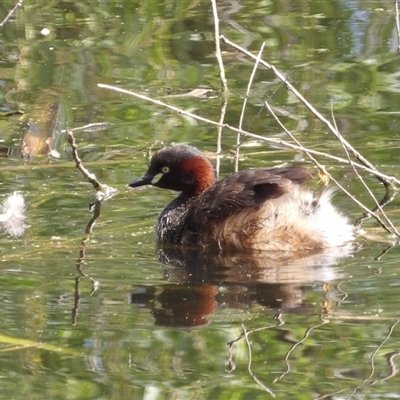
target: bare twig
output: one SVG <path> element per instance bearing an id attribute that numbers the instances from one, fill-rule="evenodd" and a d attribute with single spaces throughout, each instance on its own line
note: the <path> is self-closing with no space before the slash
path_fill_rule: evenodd
<path id="1" fill-rule="evenodd" d="M 85 236 L 82 240 L 79 255 L 77 262 L 77 269 L 79 276 L 75 278 L 75 297 L 74 307 L 72 310 L 72 324 L 76 326 L 80 300 L 79 286 L 81 277 L 87 278 L 92 284 L 91 296 L 98 288 L 100 284 L 82 270 L 84 263 L 86 248 L 90 238 L 90 235 L 93 231 L 96 222 L 100 215 L 102 202 L 108 199 L 117 193 L 116 189 L 100 183 L 94 174 L 90 173 L 83 165 L 78 153 L 78 150 L 74 135 L 70 129 L 65 132 L 72 149 L 72 155 L 76 165 L 83 175 L 93 186 L 95 190 L 94 198 L 90 208 L 93 213 L 92 217 L 88 223 L 85 230 Z M 89 127 L 93 129 L 93 125 Z M 83 129 L 89 126 L 81 128 Z"/>
<path id="2" fill-rule="evenodd" d="M 379 261 L 396 245 L 394 244 L 392 244 L 383 249 L 379 255 L 375 257 L 374 256 L 374 260 Z"/>
<path id="3" fill-rule="evenodd" d="M 77 147 L 75 139 L 73 132 L 70 130 L 66 132 L 68 140 L 71 146 L 72 150 L 72 154 L 76 164 L 76 167 L 80 170 L 83 175 L 93 186 L 96 191 L 94 197 L 93 201 L 90 206 L 90 210 L 92 207 L 96 202 L 100 203 L 110 198 L 116 194 L 117 190 L 109 186 L 100 183 L 94 174 L 89 172 L 84 166 L 79 156 Z"/>
<path id="4" fill-rule="evenodd" d="M 233 353 L 232 349 L 233 347 L 233 343 L 231 342 L 229 343 L 228 344 L 228 359 L 225 363 L 225 368 L 226 372 L 230 373 L 234 371 L 236 368 L 236 364 L 233 360 Z"/>
<path id="5" fill-rule="evenodd" d="M 400 355 L 400 350 L 397 350 L 397 351 L 390 353 L 387 356 L 387 361 L 391 371 L 391 373 L 387 376 L 386 377 L 376 381 L 372 382 L 372 384 L 376 384 L 374 383 L 385 381 L 397 375 L 399 371 L 393 360 Z"/>
<path id="6" fill-rule="evenodd" d="M 218 11 L 217 7 L 216 0 L 211 0 L 212 7 L 213 11 L 214 24 L 215 40 L 215 55 L 219 66 L 219 70 L 221 86 L 221 90 L 224 96 L 222 102 L 220 118 L 219 122 L 221 125 L 217 129 L 217 147 L 216 172 L 218 178 L 220 166 L 220 156 L 222 148 L 222 125 L 224 121 L 225 116 L 227 107 L 227 96 L 228 89 L 223 60 L 220 46 L 219 33 L 219 24 Z"/>
<path id="7" fill-rule="evenodd" d="M 228 100 L 226 96 L 224 96 L 222 100 L 221 111 L 220 115 L 219 124 L 217 127 L 217 148 L 216 155 L 217 153 L 216 162 L 216 171 L 217 179 L 219 176 L 220 164 L 222 148 L 222 134 L 223 124 L 226 113 L 227 108 Z"/>
<path id="8" fill-rule="evenodd" d="M 333 111 L 333 107 L 331 103 L 331 111 L 332 119 L 334 123 L 336 129 L 339 135 L 338 137 L 352 168 L 356 175 L 368 192 L 370 196 L 374 201 L 376 205 L 376 209 L 378 209 L 383 216 L 389 226 L 390 226 L 391 230 L 386 225 L 384 226 L 382 225 L 383 221 L 380 221 L 375 213 L 371 214 L 368 212 L 369 215 L 373 215 L 375 219 L 377 219 L 380 223 L 383 228 L 390 233 L 392 233 L 398 237 L 396 238 L 400 238 L 400 234 L 389 218 L 387 216 L 383 209 L 371 190 L 365 182 L 361 175 L 359 174 L 357 169 L 354 165 L 347 148 L 345 145 L 343 137 L 340 133 L 337 127 L 336 122 Z M 388 183 L 384 181 L 387 193 L 389 190 L 389 185 L 386 184 Z M 354 200 L 354 196 L 351 196 L 353 200 Z"/>
<path id="9" fill-rule="evenodd" d="M 78 154 L 78 151 L 76 143 L 75 138 L 72 131 L 67 131 L 67 137 L 72 149 L 72 154 L 76 164 L 76 167 L 80 170 L 83 175 L 93 186 L 96 190 L 102 190 L 102 185 L 97 179 L 95 175 L 91 173 L 84 167 L 80 158 Z"/>
<path id="10" fill-rule="evenodd" d="M 274 384 L 275 383 L 280 380 L 291 371 L 290 370 L 289 358 L 291 354 L 298 346 L 306 341 L 312 331 L 330 322 L 328 321 L 330 320 L 325 320 L 321 318 L 322 322 L 321 323 L 311 327 L 311 328 L 307 329 L 302 339 L 294 344 L 289 350 L 286 355 L 285 357 L 285 361 L 287 368 L 287 370 L 274 380 Z"/>
<path id="11" fill-rule="evenodd" d="M 399 13 L 398 0 L 396 0 L 394 1 L 395 11 L 395 16 L 396 28 L 398 39 L 398 51 L 400 55 L 400 30 Z"/>
<path id="12" fill-rule="evenodd" d="M 247 335 L 269 329 L 278 327 L 279 326 L 283 325 L 282 321 L 279 321 L 279 324 L 276 324 L 264 327 L 257 328 L 246 331 Z M 243 330 L 242 334 L 235 339 L 227 343 L 227 346 L 230 348 L 239 341 L 245 338 L 245 333 Z"/>
<path id="13" fill-rule="evenodd" d="M 248 99 L 250 94 L 250 90 L 256 71 L 258 67 L 265 44 L 265 42 L 264 42 L 261 47 L 256 61 L 253 68 L 249 81 L 246 92 L 245 97 L 243 101 L 242 109 L 239 121 L 239 129 L 242 130 L 243 124 L 244 114 L 247 102 Z M 238 132 L 236 144 L 235 161 L 235 172 L 239 171 L 238 170 L 239 164 L 239 152 L 241 140 L 241 134 L 239 133 Z"/>
<path id="14" fill-rule="evenodd" d="M 245 136 L 272 144 L 282 146 L 295 150 L 304 151 L 304 146 L 300 147 L 279 139 L 265 137 L 243 130 L 237 128 L 225 123 L 221 125 L 220 123 L 197 115 L 183 110 L 160 101 L 141 94 L 123 89 L 113 86 L 99 83 L 98 87 L 110 90 L 138 98 L 166 108 L 179 114 L 187 116 L 196 120 L 204 122 L 213 125 L 222 127 L 237 133 L 240 133 Z M 400 186 L 400 180 L 394 177 L 387 175 L 358 163 L 353 163 L 358 168 L 387 180 L 392 183 L 396 184 Z M 310 149 L 306 151 L 311 154 L 327 158 L 345 164 L 350 164 L 347 159 L 339 157 L 322 152 Z"/>
<path id="15" fill-rule="evenodd" d="M 364 380 L 361 384 L 354 388 L 352 392 L 347 399 L 348 399 L 352 398 L 355 393 L 360 389 L 366 386 L 369 386 L 374 384 L 383 380 L 384 379 L 377 380 L 370 382 L 368 382 L 373 376 L 375 373 L 375 368 L 374 361 L 377 354 L 388 340 L 391 336 L 396 326 L 400 321 L 398 318 L 390 327 L 388 333 L 384 339 L 377 348 L 372 355 L 370 360 L 371 364 L 371 370 L 370 375 L 366 378 Z M 396 369 L 392 368 L 392 372 L 391 376 L 392 376 L 396 373 Z M 395 353 L 394 358 L 396 355 Z"/>
<path id="16" fill-rule="evenodd" d="M 219 24 L 218 12 L 217 7 L 216 0 L 211 0 L 212 5 L 214 22 L 215 38 L 215 53 L 218 63 L 220 72 L 221 88 L 221 89 L 223 93 L 227 93 L 228 92 L 227 81 L 225 75 L 225 73 L 223 61 L 221 53 L 220 45 Z"/>
<path id="17" fill-rule="evenodd" d="M 284 324 L 284 322 L 281 318 L 281 314 L 277 314 L 279 315 L 274 318 L 280 323 L 264 327 L 256 328 L 249 330 L 242 329 L 242 333 L 237 338 L 227 343 L 228 349 L 228 359 L 226 363 L 225 362 L 226 371 L 228 372 L 232 372 L 236 367 L 236 365 L 233 360 L 233 354 L 232 350 L 235 344 L 241 340 L 246 338 L 249 335 L 253 333 L 273 328 L 275 328 Z M 243 328 L 243 324 L 242 323 L 242 328 Z"/>
<path id="18" fill-rule="evenodd" d="M 89 240 L 89 234 L 82 239 L 81 248 L 79 253 L 79 257 L 77 261 L 77 270 L 80 275 L 75 278 L 74 299 L 74 306 L 72 310 L 72 314 L 71 319 L 74 326 L 77 324 L 77 318 L 79 309 L 80 301 L 81 296 L 80 295 L 79 287 L 82 276 L 86 278 L 92 283 L 92 288 L 90 296 L 99 288 L 99 282 L 94 279 L 83 271 L 82 267 L 84 263 L 86 246 Z"/>
<path id="19" fill-rule="evenodd" d="M 293 87 L 283 74 L 279 71 L 272 65 L 262 60 L 259 62 L 268 69 L 272 71 L 279 80 L 285 85 L 288 90 L 292 92 L 303 105 L 333 133 L 336 137 L 340 136 L 333 124 L 324 117 Z M 376 168 L 364 157 L 357 151 L 343 138 L 343 143 L 352 154 L 358 159 L 360 163 L 369 168 L 376 177 L 381 180 L 386 180 L 386 178 L 382 178 L 381 174 L 376 174 Z M 232 42 L 223 36 L 220 36 L 221 40 L 225 43 L 229 45 L 237 50 L 242 53 L 255 60 L 258 58 L 252 54 L 252 53 Z"/>
<path id="20" fill-rule="evenodd" d="M 377 354 L 388 340 L 391 336 L 396 326 L 400 321 L 398 318 L 390 327 L 387 335 L 374 352 L 371 357 L 371 371 L 369 377 L 368 377 L 364 380 L 362 384 L 365 384 L 368 380 L 372 378 L 375 372 L 374 361 Z"/>
<path id="21" fill-rule="evenodd" d="M 394 227 L 393 231 L 382 221 L 380 217 L 370 210 L 362 203 L 358 200 L 349 192 L 335 179 L 331 176 L 324 166 L 317 161 L 312 155 L 310 150 L 305 148 L 280 121 L 267 101 L 263 101 L 271 114 L 284 131 L 292 138 L 299 147 L 301 151 L 305 152 L 310 159 L 320 170 L 325 175 L 344 193 L 350 198 L 360 207 L 370 215 L 374 217 L 378 222 L 384 230 L 385 230 L 390 234 L 396 234 L 400 239 L 400 235 Z M 354 166 L 354 164 L 348 156 L 347 162 Z"/>
<path id="22" fill-rule="evenodd" d="M 74 128 L 69 129 L 70 132 L 81 132 L 79 131 L 88 132 L 95 132 L 104 130 L 109 128 L 113 126 L 113 124 L 111 123 L 105 122 L 101 122 L 99 123 L 92 123 Z M 61 132 L 66 134 L 68 130 L 62 130 Z"/>
<path id="23" fill-rule="evenodd" d="M 341 303 L 345 301 L 349 296 L 347 292 L 344 291 L 341 287 L 345 282 L 343 281 L 341 282 L 339 282 L 336 286 L 336 290 L 337 288 L 338 292 L 342 294 L 342 296 L 339 301 L 338 299 L 337 305 L 341 305 Z"/>
<path id="24" fill-rule="evenodd" d="M 358 386 L 353 389 L 351 394 L 346 398 L 349 399 L 361 388 L 367 386 L 371 386 L 384 381 L 388 380 L 392 378 L 398 374 L 398 369 L 393 360 L 400 355 L 400 350 L 397 351 L 389 353 L 386 358 L 390 369 L 391 373 L 385 377 L 381 379 L 370 382 L 368 385 L 362 385 Z M 316 400 L 321 400 L 327 398 L 332 399 L 336 395 L 344 392 L 349 389 L 341 389 L 331 393 L 325 394 L 313 399 Z"/>
<path id="25" fill-rule="evenodd" d="M 331 399 L 336 395 L 344 392 L 348 390 L 349 389 L 340 389 L 340 390 L 330 393 L 325 394 L 317 397 L 312 400 L 320 400 L 328 398 Z"/>
<path id="26" fill-rule="evenodd" d="M 250 375 L 254 380 L 256 383 L 273 397 L 275 397 L 275 395 L 272 391 L 272 390 L 268 388 L 265 384 L 261 382 L 253 372 L 251 367 L 252 363 L 252 350 L 251 345 L 248 338 L 248 333 L 244 325 L 242 323 L 243 334 L 244 332 L 244 338 L 248 348 L 248 371 Z"/>
<path id="27" fill-rule="evenodd" d="M 380 208 L 384 208 L 387 204 L 391 203 L 397 194 L 397 189 L 392 186 L 386 186 L 385 184 L 386 189 L 384 197 L 379 203 Z M 366 219 L 370 218 L 372 216 L 368 213 L 366 213 L 360 217 L 356 222 L 355 225 L 357 226 L 361 226 L 363 221 Z M 373 212 L 378 211 L 378 206 L 374 207 Z"/>
<path id="28" fill-rule="evenodd" d="M 19 0 L 14 7 L 8 14 L 5 18 L 0 24 L 0 29 L 4 26 L 7 21 L 12 17 L 19 7 L 22 7 L 24 0 Z"/>
<path id="29" fill-rule="evenodd" d="M 79 312 L 80 298 L 79 286 L 80 280 L 81 277 L 77 277 L 75 278 L 74 297 L 74 306 L 72 310 L 71 318 L 71 322 L 73 326 L 76 326 L 77 322 L 78 312 Z"/>

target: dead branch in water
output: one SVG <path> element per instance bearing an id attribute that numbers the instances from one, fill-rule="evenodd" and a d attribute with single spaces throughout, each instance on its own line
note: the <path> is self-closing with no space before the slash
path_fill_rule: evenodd
<path id="1" fill-rule="evenodd" d="M 252 73 L 251 73 L 245 96 L 243 102 L 241 114 L 239 120 L 239 129 L 242 130 L 243 122 L 247 101 L 250 96 L 250 91 L 253 80 L 258 67 L 265 44 L 265 42 L 264 42 L 261 47 L 256 61 L 254 65 Z M 236 147 L 235 158 L 235 171 L 237 172 L 239 168 L 239 152 L 241 141 L 241 135 L 239 132 L 237 135 Z"/>
<path id="2" fill-rule="evenodd" d="M 80 275 L 75 278 L 74 305 L 72 312 L 72 324 L 76 326 L 80 300 L 80 295 L 79 286 L 82 277 L 86 278 L 91 282 L 92 286 L 91 295 L 98 289 L 99 283 L 89 275 L 83 271 L 83 266 L 85 262 L 86 250 L 90 239 L 90 235 L 93 231 L 96 222 L 100 215 L 102 203 L 116 194 L 117 190 L 101 183 L 94 174 L 90 173 L 88 169 L 85 168 L 78 153 L 78 149 L 72 129 L 65 132 L 72 149 L 72 155 L 77 168 L 92 185 L 95 191 L 92 202 L 90 203 L 89 208 L 93 213 L 93 214 L 86 227 L 85 231 L 85 235 L 81 242 L 81 247 L 79 252 L 79 256 L 77 260 L 77 270 Z"/>
<path id="3" fill-rule="evenodd" d="M 398 40 L 398 44 L 397 49 L 398 47 L 398 52 L 400 55 L 400 28 L 399 13 L 398 0 L 394 0 L 395 12 L 396 31 L 397 32 Z"/>
<path id="4" fill-rule="evenodd" d="M 264 44 L 261 48 L 257 56 L 219 34 L 219 22 L 217 6 L 215 0 L 211 0 L 213 12 L 216 45 L 215 50 L 220 72 L 221 88 L 225 102 L 218 122 L 207 119 L 165 103 L 159 100 L 153 99 L 141 94 L 104 84 L 98 84 L 99 87 L 111 90 L 145 100 L 191 118 L 213 125 L 218 128 L 217 155 L 220 156 L 221 149 L 222 129 L 228 129 L 237 133 L 235 160 L 235 170 L 238 170 L 239 150 L 242 137 L 248 137 L 272 144 L 282 146 L 304 152 L 308 157 L 318 168 L 321 176 L 332 181 L 349 197 L 360 207 L 365 211 L 364 217 L 358 220 L 358 226 L 366 218 L 371 216 L 375 218 L 384 230 L 400 240 L 400 234 L 396 228 L 383 211 L 383 207 L 393 197 L 389 194 L 395 190 L 394 185 L 400 185 L 400 181 L 394 177 L 382 173 L 365 157 L 361 154 L 342 136 L 337 127 L 333 116 L 333 123 L 327 119 L 310 104 L 277 68 L 261 59 Z M 278 139 L 265 137 L 243 130 L 243 123 L 246 105 L 250 94 L 251 85 L 259 64 L 273 72 L 277 79 L 282 82 L 285 86 L 318 120 L 322 122 L 339 141 L 345 152 L 347 158 L 336 157 L 326 153 L 320 152 L 304 147 L 284 126 L 266 100 L 265 103 L 270 113 L 289 136 L 295 144 Z M 221 41 L 250 58 L 255 62 L 249 81 L 241 112 L 238 129 L 223 122 L 227 105 L 226 100 L 227 86 L 224 67 L 220 45 Z M 316 160 L 315 156 L 327 158 L 350 165 L 366 188 L 369 194 L 376 204 L 375 208 L 371 210 L 363 204 L 329 174 L 324 166 Z M 379 203 L 358 172 L 362 171 L 373 174 L 385 186 L 386 192 L 384 199 Z M 399 26 L 398 7 L 396 0 L 396 20 Z M 386 220 L 386 224 L 377 214 L 381 213 Z M 217 172 L 219 169 L 220 158 L 217 157 Z M 400 38 L 400 28 L 398 30 Z M 351 157 L 358 161 L 353 161 Z"/>
<path id="5" fill-rule="evenodd" d="M 286 147 L 293 150 L 304 151 L 304 147 L 292 144 L 292 143 L 279 139 L 266 137 L 252 133 L 248 131 L 239 129 L 226 123 L 222 124 L 220 123 L 173 106 L 159 100 L 154 99 L 145 95 L 135 92 L 123 89 L 115 86 L 99 83 L 98 87 L 114 91 L 123 94 L 138 98 L 166 108 L 179 114 L 216 126 L 220 126 L 224 128 L 240 134 L 244 136 L 275 145 Z M 363 171 L 373 174 L 378 177 L 388 180 L 390 183 L 400 185 L 400 180 L 395 177 L 384 174 L 377 170 L 358 163 L 353 164 Z M 307 149 L 307 152 L 311 154 L 333 160 L 350 166 L 348 159 L 311 149 Z"/>
<path id="6" fill-rule="evenodd" d="M 280 139 L 270 138 L 264 137 L 232 126 L 225 123 L 223 124 L 197 115 L 183 110 L 163 102 L 135 92 L 130 91 L 109 85 L 103 84 L 98 84 L 99 87 L 111 90 L 123 94 L 133 96 L 138 98 L 166 108 L 179 114 L 213 125 L 231 130 L 245 137 L 250 137 L 262 141 L 276 145 L 284 146 L 288 148 L 304 152 L 309 156 L 314 155 L 334 160 L 341 163 L 355 166 L 361 170 L 372 174 L 380 178 L 381 181 L 386 181 L 400 186 L 400 181 L 394 177 L 383 174 L 374 167 L 371 168 L 362 164 L 351 161 L 347 159 L 331 155 L 327 153 L 316 151 L 305 147 L 298 142 L 300 144 L 293 144 Z M 351 195 L 338 183 L 339 188 L 352 198 L 360 207 L 370 215 L 374 217 L 387 232 L 397 236 L 396 232 L 387 227 L 381 219 L 372 211 L 355 199 L 355 197 Z M 327 172 L 325 168 L 319 164 L 322 169 L 322 171 L 334 181 L 332 177 Z M 339 132 L 337 132 L 338 137 L 341 137 Z"/>
<path id="7" fill-rule="evenodd" d="M 292 92 L 299 101 L 319 120 L 339 139 L 340 134 L 332 123 L 320 114 L 292 85 L 285 76 L 272 65 L 262 60 L 258 61 L 265 67 L 273 72 L 278 79 L 283 83 L 290 92 Z M 366 167 L 380 180 L 385 183 L 394 183 L 391 178 L 388 179 L 380 174 L 376 174 L 377 171 L 374 165 L 371 163 L 363 156 L 348 142 L 343 138 L 343 143 L 347 149 L 360 163 Z M 220 39 L 225 43 L 254 60 L 257 61 L 257 57 L 250 52 L 229 40 L 222 35 Z"/>
<path id="8" fill-rule="evenodd" d="M 0 29 L 5 25 L 10 18 L 14 15 L 18 8 L 22 7 L 24 0 L 19 0 L 14 7 L 8 14 L 5 18 L 0 24 Z"/>
<path id="9" fill-rule="evenodd" d="M 211 0 L 213 13 L 214 22 L 215 44 L 215 55 L 219 66 L 220 72 L 221 88 L 222 92 L 226 94 L 228 91 L 227 81 L 221 52 L 219 36 L 219 20 L 218 16 L 216 0 Z"/>

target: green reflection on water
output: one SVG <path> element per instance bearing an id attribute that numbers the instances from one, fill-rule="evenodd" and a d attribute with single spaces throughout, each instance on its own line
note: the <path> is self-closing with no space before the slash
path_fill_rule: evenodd
<path id="1" fill-rule="evenodd" d="M 397 248 L 379 263 L 373 259 L 387 244 L 363 239 L 365 249 L 328 270 L 339 288 L 323 286 L 324 280 L 306 279 L 298 285 L 247 285 L 239 282 L 227 283 L 182 281 L 182 269 L 161 264 L 155 255 L 153 226 L 160 210 L 174 195 L 153 188 L 130 193 L 124 185 L 144 172 L 150 151 L 165 143 L 186 141 L 207 151 L 215 151 L 216 129 L 173 114 L 168 110 L 98 89 L 98 81 L 138 91 L 217 121 L 220 113 L 219 78 L 213 51 L 213 25 L 208 1 L 155 2 L 155 1 L 28 2 L 0 32 L 1 55 L 0 60 L 1 97 L 0 143 L 7 150 L 0 160 L 1 198 L 18 189 L 27 197 L 27 234 L 17 241 L 0 235 L 2 339 L 0 368 L 4 398 L 165 398 L 254 399 L 268 397 L 260 382 L 281 398 L 314 398 L 340 390 L 347 397 L 354 391 L 368 399 L 398 393 L 396 378 L 373 383 L 392 374 L 388 356 L 397 350 L 398 328 L 379 350 L 398 314 Z M 265 59 L 277 66 L 311 103 L 328 117 L 332 101 L 339 129 L 356 147 L 390 174 L 397 172 L 398 122 L 397 56 L 391 1 L 336 2 L 328 1 L 275 2 L 244 1 L 235 5 L 219 5 L 222 33 L 255 53 L 266 40 Z M 83 271 L 101 286 L 92 294 L 93 282 L 82 276 L 76 289 L 77 267 L 85 227 L 91 215 L 87 210 L 91 189 L 74 167 L 69 147 L 62 142 L 56 146 L 61 156 L 46 166 L 47 154 L 34 156 L 21 165 L 27 117 L 45 124 L 53 121 L 49 98 L 63 106 L 60 121 L 70 128 L 100 121 L 113 124 L 107 129 L 76 134 L 81 157 L 100 180 L 117 188 L 120 193 L 105 204 L 86 249 Z M 341 148 L 268 71 L 257 71 L 245 115 L 244 128 L 265 136 L 284 137 L 263 106 L 265 97 L 288 113 L 282 120 L 307 146 L 340 154 Z M 161 312 L 177 312 L 167 295 L 183 288 L 207 300 L 206 324 L 191 330 L 156 324 Z M 230 92 L 226 122 L 237 126 L 252 64 L 230 49 L 224 47 L 224 59 Z M 292 162 L 300 155 L 247 140 L 242 152 L 241 168 Z M 224 366 L 230 356 L 226 343 L 240 336 L 242 320 L 247 329 L 273 326 L 250 335 L 254 380 L 248 369 L 248 347 L 243 339 L 234 346 L 232 356 L 237 368 L 228 374 Z M 221 176 L 233 171 L 231 152 L 237 139 L 232 133 L 224 132 Z M 349 168 L 336 168 L 336 176 L 362 198 L 366 198 Z M 283 313 L 284 326 L 272 318 L 283 302 L 297 306 Z M 358 216 L 358 210 L 339 195 L 335 201 L 351 216 Z M 210 95 L 200 98 L 180 96 L 197 87 L 210 89 Z M 0 4 L 0 20 L 14 6 L 13 0 Z M 310 335 L 287 356 L 292 346 L 301 341 L 311 327 Z M 322 311 L 329 322 L 317 328 Z M 396 223 L 396 202 L 388 211 Z M 21 109 L 25 116 L 5 114 Z M 370 179 L 369 184 L 379 193 L 380 187 Z M 287 369 L 289 361 L 290 372 L 274 383 Z M 41 34 L 43 27 L 49 29 L 50 35 Z M 72 325 L 73 309 L 78 312 Z M 274 306 L 266 301 L 271 296 Z"/>

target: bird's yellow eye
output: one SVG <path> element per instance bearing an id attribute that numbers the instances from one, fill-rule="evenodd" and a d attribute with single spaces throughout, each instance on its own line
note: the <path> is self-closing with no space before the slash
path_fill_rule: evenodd
<path id="1" fill-rule="evenodd" d="M 161 170 L 163 174 L 169 173 L 170 172 L 170 168 L 167 166 L 163 166 Z"/>

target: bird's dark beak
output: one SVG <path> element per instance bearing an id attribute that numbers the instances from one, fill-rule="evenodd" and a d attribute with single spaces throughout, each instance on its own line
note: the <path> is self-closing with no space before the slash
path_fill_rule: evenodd
<path id="1" fill-rule="evenodd" d="M 131 182 L 126 186 L 131 187 L 137 187 L 146 185 L 151 184 L 154 177 L 154 175 L 150 174 L 145 174 L 145 175 Z"/>

